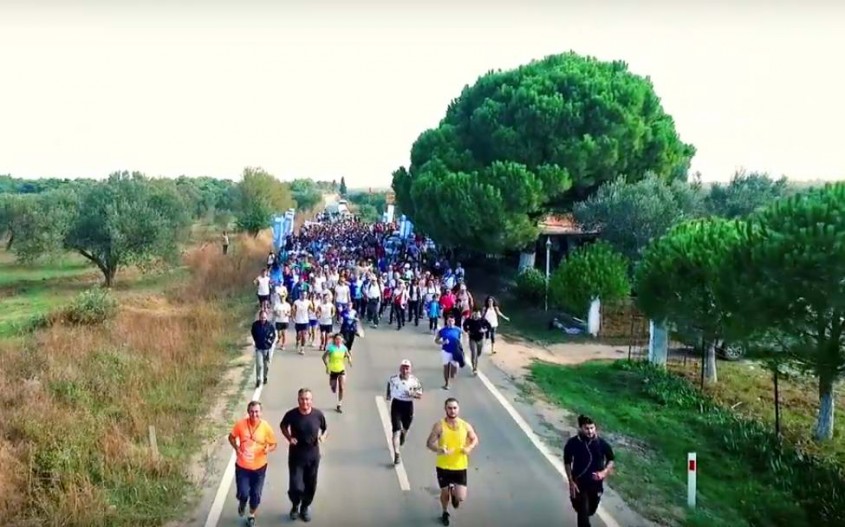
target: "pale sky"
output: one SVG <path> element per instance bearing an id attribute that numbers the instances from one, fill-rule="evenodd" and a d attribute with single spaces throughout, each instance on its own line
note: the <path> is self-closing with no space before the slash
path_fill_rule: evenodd
<path id="1" fill-rule="evenodd" d="M 692 166 L 708 180 L 727 180 L 738 166 L 799 179 L 845 180 L 842 125 L 845 120 L 845 28 L 845 6 L 834 0 L 753 0 L 740 1 L 572 0 L 454 0 L 144 1 L 0 0 L 0 173 L 21 177 L 103 177 L 115 170 L 139 170 L 155 176 L 201 175 L 236 178 L 245 166 L 261 166 L 281 178 L 339 179 L 342 174 L 351 187 L 388 186 L 392 170 L 408 163 L 411 144 L 423 130 L 437 125 L 451 99 L 489 69 L 507 69 L 549 54 L 571 50 L 608 60 L 625 59 L 635 73 L 651 76 L 665 108 L 674 118 L 682 139 L 699 148 Z"/>

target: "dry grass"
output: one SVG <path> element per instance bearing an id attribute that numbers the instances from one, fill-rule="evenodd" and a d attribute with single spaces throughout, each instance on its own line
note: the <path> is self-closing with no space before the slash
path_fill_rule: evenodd
<path id="1" fill-rule="evenodd" d="M 187 463 L 200 442 L 203 429 L 202 419 L 216 391 L 221 372 L 235 351 L 243 309 L 231 309 L 233 300 L 243 297 L 261 265 L 267 246 L 266 234 L 258 239 L 236 239 L 229 256 L 221 255 L 219 245 L 210 245 L 188 252 L 184 258 L 191 271 L 188 279 L 159 293 L 153 290 L 135 295 L 120 293 L 123 304 L 115 321 L 98 327 L 71 327 L 60 324 L 38 332 L 22 342 L 0 342 L 0 489 L 0 517 L 3 525 L 110 526 L 159 525 L 177 512 L 188 486 Z M 155 425 L 161 457 L 154 459 L 148 445 L 148 428 Z"/>

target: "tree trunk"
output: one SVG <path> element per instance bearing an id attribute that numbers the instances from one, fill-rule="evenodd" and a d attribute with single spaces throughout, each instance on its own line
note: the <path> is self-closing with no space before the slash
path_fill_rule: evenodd
<path id="1" fill-rule="evenodd" d="M 774 406 L 775 412 L 775 427 L 776 435 L 781 436 L 780 402 L 779 391 L 779 366 L 777 363 L 773 369 Z"/>
<path id="2" fill-rule="evenodd" d="M 653 364 L 662 367 L 666 366 L 668 355 L 668 333 L 666 327 L 665 322 L 650 321 L 650 328 L 649 351 L 649 361 Z"/>
<path id="3" fill-rule="evenodd" d="M 10 235 L 6 245 L 6 251 L 10 251 L 13 245 L 14 239 L 15 241 L 15 235 L 13 231 Z"/>
<path id="4" fill-rule="evenodd" d="M 707 344 L 705 348 L 704 377 L 706 384 L 713 384 L 717 383 L 716 353 L 716 345 L 715 341 Z"/>
<path id="5" fill-rule="evenodd" d="M 817 423 L 814 432 L 814 438 L 818 441 L 829 440 L 833 438 L 834 422 L 834 402 L 833 377 L 829 375 L 823 375 L 819 377 L 819 409 Z"/>
<path id="6" fill-rule="evenodd" d="M 536 263 L 536 251 L 525 251 L 520 253 L 518 272 L 521 272 L 526 269 L 534 268 Z"/>

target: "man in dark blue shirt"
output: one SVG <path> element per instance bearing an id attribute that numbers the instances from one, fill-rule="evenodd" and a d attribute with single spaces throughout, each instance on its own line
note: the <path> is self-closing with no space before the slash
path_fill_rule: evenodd
<path id="1" fill-rule="evenodd" d="M 357 311 L 352 307 L 347 307 L 342 314 L 342 320 L 340 330 L 340 332 L 347 350 L 351 353 L 353 344 L 356 336 L 359 332 L 358 322 L 359 322 Z"/>
<path id="2" fill-rule="evenodd" d="M 590 527 L 590 517 L 594 515 L 597 510 L 603 491 L 603 481 L 614 470 L 614 456 L 613 451 L 609 444 L 598 436 L 595 423 L 592 419 L 581 414 L 578 418 L 579 433 L 567 441 L 564 447 L 564 465 L 569 484 L 570 500 L 577 514 L 577 527 Z"/>
<path id="3" fill-rule="evenodd" d="M 441 345 L 441 355 L 443 367 L 443 374 L 445 383 L 442 389 L 449 390 L 452 382 L 457 374 L 458 366 L 462 367 L 465 365 L 463 349 L 461 341 L 463 333 L 460 327 L 455 326 L 455 319 L 453 314 L 447 315 L 446 324 L 437 334 L 435 339 L 435 343 Z"/>
<path id="4" fill-rule="evenodd" d="M 267 318 L 267 312 L 262 309 L 259 314 L 259 319 L 252 324 L 251 333 L 254 342 L 255 350 L 256 389 L 260 386 L 263 378 L 263 383 L 267 385 L 267 378 L 270 362 L 270 351 L 275 341 L 276 337 L 275 327 Z"/>

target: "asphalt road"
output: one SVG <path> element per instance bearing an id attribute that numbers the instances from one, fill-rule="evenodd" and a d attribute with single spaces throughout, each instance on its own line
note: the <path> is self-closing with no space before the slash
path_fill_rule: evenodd
<path id="1" fill-rule="evenodd" d="M 329 436 L 324 446 L 317 493 L 312 509 L 312 526 L 365 525 L 438 526 L 440 511 L 434 466 L 435 455 L 424 447 L 431 426 L 442 417 L 445 397 L 454 395 L 461 403 L 461 416 L 474 426 L 481 440 L 470 460 L 467 501 L 452 516 L 452 526 L 526 526 L 533 525 L 576 526 L 575 518 L 567 499 L 564 480 L 554 466 L 544 457 L 507 410 L 478 377 L 472 377 L 469 367 L 463 369 L 450 391 L 443 390 L 439 348 L 422 325 L 397 331 L 394 327 L 366 328 L 366 337 L 357 339 L 353 349 L 353 366 L 347 370 L 347 392 L 342 415 L 334 411 L 335 402 L 317 349 L 308 349 L 304 357 L 292 351 L 275 351 L 268 384 L 262 391 L 263 417 L 276 428 L 280 441 L 279 450 L 271 454 L 257 526 L 302 523 L 288 519 L 286 443 L 277 429 L 284 412 L 296 406 L 296 391 L 301 387 L 312 388 L 315 406 L 327 415 Z M 410 358 L 425 390 L 423 399 L 416 403 L 414 421 L 403 450 L 403 462 L 398 468 L 393 465 L 382 416 L 386 408 L 378 409 L 388 376 L 398 371 L 399 361 Z M 197 515 L 207 527 L 243 525 L 236 512 L 235 488 L 233 482 L 226 492 L 218 522 L 208 521 L 211 500 L 206 500 Z M 494 369 L 482 359 L 480 370 Z M 592 525 L 606 527 L 597 515 Z"/>

